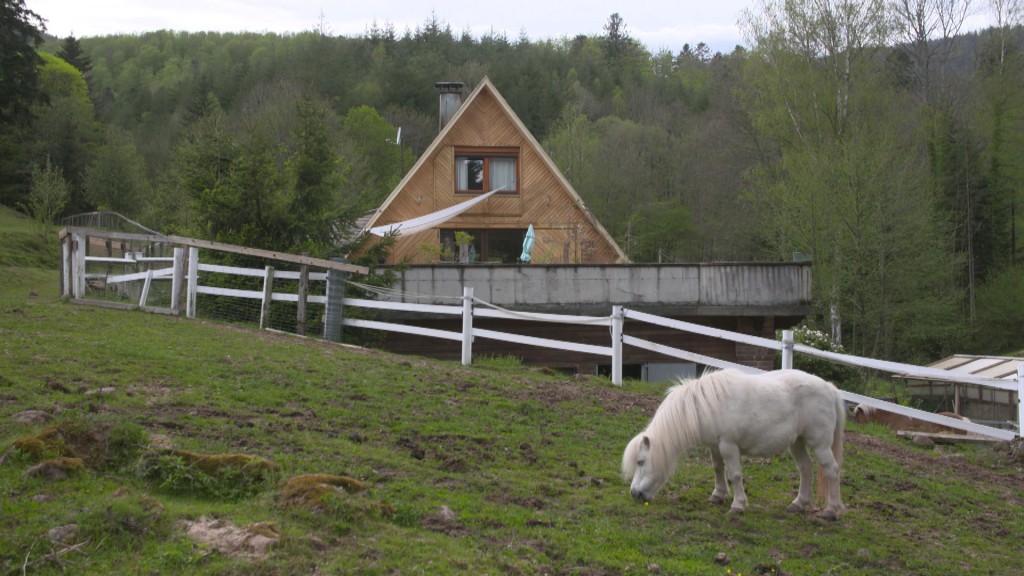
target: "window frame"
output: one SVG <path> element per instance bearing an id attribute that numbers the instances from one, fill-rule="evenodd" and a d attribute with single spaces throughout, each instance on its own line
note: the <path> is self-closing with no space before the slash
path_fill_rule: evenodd
<path id="1" fill-rule="evenodd" d="M 459 230 L 473 236 L 472 246 L 476 259 L 467 264 L 514 264 L 519 262 L 518 256 L 521 254 L 522 240 L 529 228 L 480 228 L 446 227 L 439 229 L 438 236 L 441 246 L 448 246 L 453 251 L 452 258 L 449 262 L 460 263 L 459 258 L 458 247 L 455 243 L 455 235 Z M 498 247 L 504 245 L 513 247 L 512 252 L 502 252 Z M 515 241 L 510 243 L 510 235 L 514 235 Z M 501 259 L 500 263 L 493 260 L 496 257 Z M 501 256 L 508 255 L 507 261 Z"/>
<path id="2" fill-rule="evenodd" d="M 497 194 L 516 195 L 520 194 L 520 176 L 521 168 L 519 147 L 474 147 L 458 146 L 454 148 L 453 187 L 456 195 L 477 195 L 490 191 L 490 159 L 495 158 L 510 158 L 514 160 L 515 170 L 514 178 L 515 184 L 515 189 L 503 189 Z M 479 190 L 465 189 L 459 189 L 459 183 L 460 159 L 476 159 L 477 157 L 483 161 L 483 189 Z"/>

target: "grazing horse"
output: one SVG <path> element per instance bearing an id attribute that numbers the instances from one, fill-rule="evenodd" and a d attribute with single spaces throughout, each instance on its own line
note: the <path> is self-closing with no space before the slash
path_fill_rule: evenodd
<path id="1" fill-rule="evenodd" d="M 966 434 L 964 430 L 930 422 L 891 412 L 864 404 L 858 404 L 853 410 L 853 418 L 856 423 L 878 422 L 895 430 L 941 433 L 947 433 Z M 939 412 L 936 414 L 970 423 L 970 419 L 952 412 Z"/>
<path id="2" fill-rule="evenodd" d="M 840 479 L 846 411 L 843 399 L 835 386 L 816 376 L 797 370 L 783 370 L 755 375 L 732 369 L 707 373 L 699 378 L 671 387 L 646 429 L 631 440 L 625 450 L 622 463 L 622 478 L 631 482 L 630 493 L 636 499 L 646 503 L 654 497 L 673 473 L 679 457 L 692 448 L 703 446 L 710 450 L 715 476 L 715 487 L 709 501 L 720 505 L 728 494 L 727 479 L 734 489 L 730 512 L 742 513 L 747 505 L 740 461 L 740 455 L 765 456 L 777 454 L 788 448 L 799 468 L 800 482 L 797 496 L 786 509 L 801 512 L 812 504 L 812 462 L 807 449 L 813 451 L 820 467 L 819 475 L 827 486 L 827 506 L 818 516 L 835 520 L 846 510 L 840 499 Z"/>

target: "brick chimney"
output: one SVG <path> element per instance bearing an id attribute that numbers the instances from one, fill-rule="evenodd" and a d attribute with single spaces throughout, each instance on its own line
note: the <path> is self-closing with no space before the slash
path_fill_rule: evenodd
<path id="1" fill-rule="evenodd" d="M 464 84 L 461 82 L 446 81 L 435 83 L 435 87 L 440 91 L 440 97 L 439 132 L 443 129 L 450 119 L 456 114 L 462 103 L 462 91 Z"/>

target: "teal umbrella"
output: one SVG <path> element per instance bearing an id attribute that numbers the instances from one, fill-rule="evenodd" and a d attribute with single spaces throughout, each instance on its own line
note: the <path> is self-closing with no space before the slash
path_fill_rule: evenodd
<path id="1" fill-rule="evenodd" d="M 532 260 L 530 255 L 534 241 L 535 234 L 532 224 L 530 224 L 524 238 L 523 251 L 520 257 L 520 262 L 528 263 Z"/>

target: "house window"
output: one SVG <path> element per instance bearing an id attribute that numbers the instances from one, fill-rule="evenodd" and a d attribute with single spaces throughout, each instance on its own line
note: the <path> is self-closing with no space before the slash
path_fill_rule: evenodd
<path id="1" fill-rule="evenodd" d="M 455 186 L 457 193 L 470 193 L 487 192 L 501 188 L 501 193 L 518 193 L 518 148 L 460 148 L 455 150 L 455 167 L 456 171 Z"/>
<path id="2" fill-rule="evenodd" d="M 471 263 L 513 264 L 518 263 L 522 252 L 526 229 L 460 229 L 472 238 L 472 243 L 463 248 L 459 247 L 456 241 L 456 229 L 441 229 L 440 233 L 443 250 L 442 258 L 452 262 Z"/>

